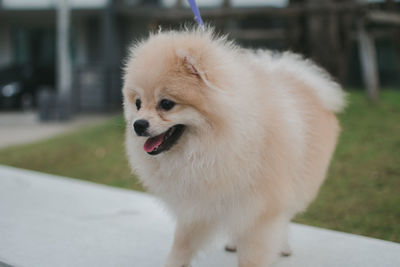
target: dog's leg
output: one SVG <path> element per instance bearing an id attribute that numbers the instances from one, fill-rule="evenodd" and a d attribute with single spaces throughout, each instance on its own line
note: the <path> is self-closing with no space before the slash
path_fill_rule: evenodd
<path id="1" fill-rule="evenodd" d="M 238 251 L 239 267 L 263 267 L 270 266 L 277 258 L 284 243 L 284 241 L 287 219 L 282 217 L 278 217 L 268 218 L 262 217 L 254 224 L 239 238 L 237 246 Z"/>
<path id="2" fill-rule="evenodd" d="M 184 224 L 178 223 L 175 232 L 173 245 L 165 264 L 165 267 L 186 267 L 190 266 L 190 262 L 192 258 L 207 240 L 210 235 L 211 229 L 210 225 L 206 223 L 194 222 L 196 223 L 186 223 Z"/>
<path id="3" fill-rule="evenodd" d="M 281 250 L 281 256 L 286 257 L 290 256 L 292 253 L 292 251 L 289 244 L 289 222 L 291 221 L 287 221 L 285 228 L 285 231 L 283 232 L 284 236 L 283 243 Z"/>

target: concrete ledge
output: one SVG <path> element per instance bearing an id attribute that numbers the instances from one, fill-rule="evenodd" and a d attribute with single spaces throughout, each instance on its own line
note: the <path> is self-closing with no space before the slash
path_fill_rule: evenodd
<path id="1" fill-rule="evenodd" d="M 51 266 L 97 267 L 122 266 L 154 267 L 161 266 L 167 254 L 172 241 L 173 223 L 157 200 L 147 194 L 109 187 L 77 180 L 7 167 L 0 165 L 0 266 L 38 267 Z M 282 258 L 274 265 L 278 267 L 300 266 L 315 267 L 340 267 L 400 266 L 400 244 L 348 234 L 296 224 L 291 224 L 291 244 L 294 254 L 288 258 Z M 221 242 L 216 244 L 198 256 L 193 263 L 193 267 L 213 267 L 236 266 L 236 255 L 223 251 Z"/>

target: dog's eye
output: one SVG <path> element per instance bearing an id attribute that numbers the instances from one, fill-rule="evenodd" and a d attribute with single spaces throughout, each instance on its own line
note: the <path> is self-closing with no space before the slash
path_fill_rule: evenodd
<path id="1" fill-rule="evenodd" d="M 141 107 L 141 101 L 138 97 L 136 100 L 136 104 L 135 102 L 137 109 L 138 111 Z"/>
<path id="2" fill-rule="evenodd" d="M 159 107 L 164 110 L 166 111 L 170 110 L 174 107 L 176 103 L 170 100 L 166 99 L 162 99 L 159 104 Z"/>

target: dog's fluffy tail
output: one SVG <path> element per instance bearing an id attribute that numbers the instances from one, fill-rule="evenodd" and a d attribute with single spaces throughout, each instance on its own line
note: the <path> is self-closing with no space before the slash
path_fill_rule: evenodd
<path id="1" fill-rule="evenodd" d="M 288 72 L 302 80 L 305 84 L 309 85 L 320 100 L 325 108 L 336 113 L 343 111 L 346 106 L 346 94 L 338 83 L 334 81 L 330 74 L 323 69 L 317 66 L 313 61 L 305 59 L 301 56 L 290 52 L 280 53 L 262 53 L 267 56 L 270 62 L 268 67 L 281 72 Z M 258 51 L 259 54 L 262 51 Z"/>

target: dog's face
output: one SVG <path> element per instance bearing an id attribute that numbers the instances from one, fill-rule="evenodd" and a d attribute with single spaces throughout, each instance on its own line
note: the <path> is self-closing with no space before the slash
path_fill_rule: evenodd
<path id="1" fill-rule="evenodd" d="M 132 133 L 144 143 L 144 151 L 151 155 L 157 155 L 170 149 L 180 141 L 182 135 L 186 134 L 195 133 L 197 128 L 205 127 L 206 121 L 202 114 L 194 107 L 189 103 L 185 101 L 185 97 L 174 90 L 169 89 L 174 85 L 166 83 L 163 87 L 151 87 L 147 90 L 140 87 L 134 87 L 134 89 L 127 89 L 125 93 L 126 97 L 125 104 L 125 108 L 129 110 L 129 116 L 127 119 L 128 127 L 132 128 Z"/>
<path id="2" fill-rule="evenodd" d="M 217 123 L 218 117 L 213 110 L 212 91 L 210 87 L 210 75 L 204 69 L 215 62 L 208 60 L 204 50 L 199 43 L 190 39 L 176 40 L 168 36 L 156 36 L 134 49 L 132 58 L 127 63 L 123 89 L 125 116 L 128 126 L 138 142 L 143 142 L 144 151 L 151 155 L 156 155 L 171 149 L 177 144 L 194 137 Z"/>

